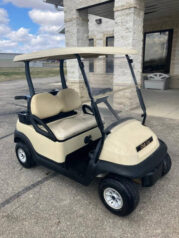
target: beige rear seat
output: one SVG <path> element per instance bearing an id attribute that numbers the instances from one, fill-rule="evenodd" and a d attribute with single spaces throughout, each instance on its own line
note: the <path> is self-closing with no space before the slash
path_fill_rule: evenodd
<path id="1" fill-rule="evenodd" d="M 79 96 L 75 90 L 67 88 L 69 89 L 64 89 L 59 92 L 56 96 L 54 96 L 48 93 L 43 93 L 34 95 L 31 101 L 31 110 L 32 114 L 42 119 L 54 116 L 62 112 L 68 112 L 76 109 L 81 107 L 81 101 Z M 98 126 L 94 116 L 85 114 L 81 112 L 76 115 L 69 117 L 61 119 L 48 123 L 47 125 L 52 131 L 58 140 L 65 140 Z"/>

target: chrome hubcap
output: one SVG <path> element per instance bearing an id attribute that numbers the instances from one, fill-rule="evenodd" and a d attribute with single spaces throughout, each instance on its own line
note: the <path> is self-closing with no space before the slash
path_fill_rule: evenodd
<path id="1" fill-rule="evenodd" d="M 106 188 L 103 193 L 104 197 L 105 200 L 108 205 L 112 208 L 118 210 L 116 209 L 121 209 L 123 205 L 123 200 L 121 196 L 118 191 L 112 188 Z"/>
<path id="2" fill-rule="evenodd" d="M 25 163 L 27 158 L 26 159 L 26 155 L 23 149 L 19 148 L 17 152 L 19 160 L 23 163 Z"/>

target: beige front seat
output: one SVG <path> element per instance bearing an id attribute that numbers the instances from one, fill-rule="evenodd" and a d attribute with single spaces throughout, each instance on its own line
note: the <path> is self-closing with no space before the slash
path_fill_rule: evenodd
<path id="1" fill-rule="evenodd" d="M 48 118 L 57 115 L 61 112 L 68 112 L 72 111 L 81 107 L 81 101 L 79 96 L 77 92 L 72 89 L 68 88 L 62 90 L 55 96 L 48 93 L 43 93 L 34 95 L 31 101 L 31 110 L 32 114 L 42 119 Z M 70 138 L 97 127 L 97 124 L 94 116 L 85 114 L 81 111 L 75 115 L 61 119 L 53 121 L 47 124 L 58 140 L 66 140 Z"/>

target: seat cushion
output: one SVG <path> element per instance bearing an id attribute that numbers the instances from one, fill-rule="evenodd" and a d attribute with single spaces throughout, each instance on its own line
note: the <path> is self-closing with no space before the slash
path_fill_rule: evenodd
<path id="1" fill-rule="evenodd" d="M 57 97 L 59 100 L 62 106 L 62 112 L 68 112 L 76 109 L 80 107 L 81 105 L 81 100 L 79 95 L 75 90 L 70 88 L 68 88 L 61 90 L 57 95 Z"/>
<path id="2" fill-rule="evenodd" d="M 57 97 L 51 94 L 47 93 L 40 93 L 34 95 L 31 100 L 31 113 L 36 116 L 42 119 L 54 116 L 58 114 L 62 111 L 63 106 Z"/>
<path id="3" fill-rule="evenodd" d="M 65 140 L 70 138 L 81 133 L 93 128 L 97 126 L 97 124 L 94 116 L 81 113 L 78 114 L 69 118 L 63 119 L 58 120 L 47 124 L 48 126 L 52 131 L 58 140 Z"/>

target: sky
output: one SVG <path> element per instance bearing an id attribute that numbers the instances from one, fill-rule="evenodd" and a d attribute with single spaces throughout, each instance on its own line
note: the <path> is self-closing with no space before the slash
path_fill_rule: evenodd
<path id="1" fill-rule="evenodd" d="M 51 4 L 44 3 L 43 0 L 0 0 L 0 52 L 21 53 L 36 51 L 43 49 L 53 48 L 60 47 L 64 47 L 64 35 L 58 33 L 58 30 L 64 22 L 64 11 L 57 11 L 53 5 Z"/>

